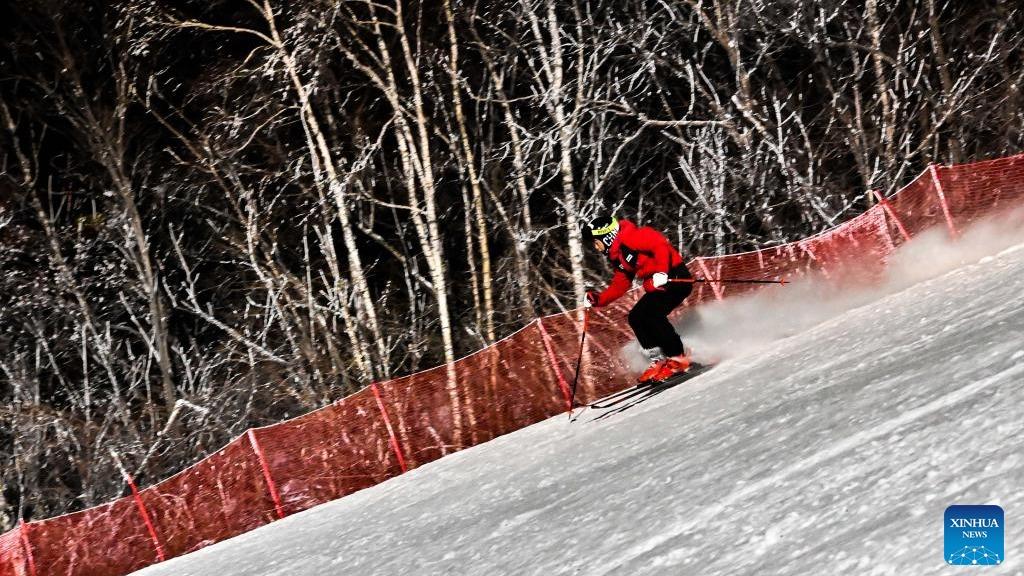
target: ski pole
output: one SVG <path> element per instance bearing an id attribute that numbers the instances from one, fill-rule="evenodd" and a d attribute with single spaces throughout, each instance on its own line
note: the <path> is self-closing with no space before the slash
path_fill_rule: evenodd
<path id="1" fill-rule="evenodd" d="M 584 350 L 584 343 L 588 328 L 589 320 L 590 308 L 586 308 L 584 312 L 584 319 L 581 339 L 579 356 L 577 362 L 575 374 L 571 389 L 570 402 L 570 409 L 569 413 L 570 423 L 572 420 L 572 413 L 574 405 L 574 400 L 578 382 L 582 358 Z"/>
<path id="2" fill-rule="evenodd" d="M 784 285 L 790 283 L 783 278 L 781 279 L 769 279 L 765 280 L 757 279 L 715 279 L 693 278 L 680 278 L 676 279 L 669 279 L 669 283 L 696 283 L 700 282 L 711 283 L 736 283 L 759 284 L 777 284 Z"/>

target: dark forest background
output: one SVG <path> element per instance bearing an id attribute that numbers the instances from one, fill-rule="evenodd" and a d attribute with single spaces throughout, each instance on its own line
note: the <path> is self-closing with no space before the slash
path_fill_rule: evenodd
<path id="1" fill-rule="evenodd" d="M 313 409 L 377 380 L 442 363 L 491 343 L 538 316 L 578 306 L 587 284 L 601 284 L 608 270 L 580 241 L 578 221 L 611 211 L 663 229 L 687 255 L 713 255 L 774 245 L 821 231 L 866 209 L 872 188 L 890 194 L 931 162 L 951 164 L 1021 151 L 1024 7 L 1010 1 L 879 0 L 619 0 L 264 0 L 126 1 L 24 0 L 0 5 L 0 528 L 93 505 L 123 493 L 117 461 L 147 485 L 218 448 L 245 429 Z"/>

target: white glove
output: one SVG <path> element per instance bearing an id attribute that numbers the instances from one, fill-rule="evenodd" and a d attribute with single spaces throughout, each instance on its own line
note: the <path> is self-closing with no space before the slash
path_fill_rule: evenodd
<path id="1" fill-rule="evenodd" d="M 660 288 L 664 286 L 668 283 L 669 279 L 668 274 L 661 272 L 654 273 L 651 278 L 652 284 L 655 288 Z"/>
<path id="2" fill-rule="evenodd" d="M 585 309 L 589 309 L 593 307 L 593 305 L 589 299 L 585 298 L 584 301 L 583 306 Z"/>

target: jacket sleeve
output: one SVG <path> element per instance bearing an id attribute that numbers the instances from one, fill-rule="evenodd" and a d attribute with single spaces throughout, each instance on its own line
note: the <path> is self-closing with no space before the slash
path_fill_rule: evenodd
<path id="1" fill-rule="evenodd" d="M 597 306 L 605 306 L 611 303 L 620 297 L 632 287 L 632 279 L 627 273 L 617 269 L 608 287 L 602 292 L 598 296 Z"/>
<path id="2" fill-rule="evenodd" d="M 667 238 L 655 229 L 648 227 L 644 227 L 637 230 L 633 237 L 631 245 L 636 249 L 650 254 L 652 262 L 642 269 L 637 271 L 637 275 L 645 279 L 658 272 L 668 272 L 672 265 L 671 256 L 673 249 Z"/>

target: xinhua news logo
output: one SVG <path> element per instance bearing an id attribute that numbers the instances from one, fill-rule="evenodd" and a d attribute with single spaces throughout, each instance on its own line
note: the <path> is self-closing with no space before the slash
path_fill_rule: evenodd
<path id="1" fill-rule="evenodd" d="M 951 505 L 946 510 L 944 516 L 944 549 L 946 565 L 999 565 L 1005 560 L 1004 545 L 1004 512 L 1001 507 L 994 505 Z"/>

